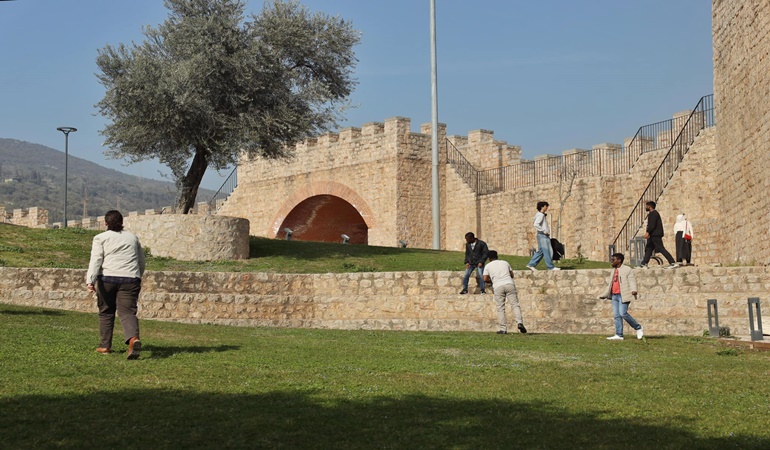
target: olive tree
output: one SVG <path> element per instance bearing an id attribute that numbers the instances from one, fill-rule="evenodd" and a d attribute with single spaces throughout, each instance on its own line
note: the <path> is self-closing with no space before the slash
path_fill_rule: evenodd
<path id="1" fill-rule="evenodd" d="M 170 16 L 156 28 L 145 26 L 143 33 L 146 39 L 142 43 L 108 45 L 99 50 L 96 62 L 100 72 L 96 75 L 107 91 L 96 107 L 109 121 L 102 131 L 108 156 L 134 162 L 156 158 L 169 167 L 178 187 L 177 211 L 187 213 L 193 207 L 201 180 L 209 166 L 219 171 L 237 162 L 238 156 L 278 158 L 288 156 L 287 146 L 336 126 L 356 83 L 352 76 L 356 61 L 353 49 L 361 37 L 348 21 L 320 13 L 312 13 L 295 1 L 266 1 L 260 13 L 245 17 L 245 3 L 241 0 L 164 0 Z"/>

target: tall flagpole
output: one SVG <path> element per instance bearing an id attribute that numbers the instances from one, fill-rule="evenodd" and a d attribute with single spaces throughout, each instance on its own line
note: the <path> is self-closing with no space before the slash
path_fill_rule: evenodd
<path id="1" fill-rule="evenodd" d="M 430 28 L 431 50 L 431 88 L 432 110 L 431 129 L 432 127 L 432 150 L 431 154 L 432 162 L 432 211 L 433 233 L 433 249 L 441 249 L 441 237 L 439 183 L 439 161 L 438 138 L 438 108 L 436 46 L 436 15 L 435 0 L 430 0 Z"/>

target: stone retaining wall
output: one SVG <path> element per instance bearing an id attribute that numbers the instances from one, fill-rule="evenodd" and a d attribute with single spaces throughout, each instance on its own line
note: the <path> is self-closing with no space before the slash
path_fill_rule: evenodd
<path id="1" fill-rule="evenodd" d="M 168 257 L 181 260 L 205 261 L 243 259 L 249 258 L 249 220 L 224 216 L 188 215 L 178 214 L 166 214 L 164 215 L 130 215 L 124 218 L 124 224 L 126 229 L 136 234 L 145 248 L 149 248 L 153 256 Z"/>
<path id="2" fill-rule="evenodd" d="M 226 325 L 353 329 L 471 331 L 496 331 L 496 314 L 492 295 L 459 295 L 461 272 L 431 272 L 330 274 L 211 273 L 147 272 L 144 280 L 139 313 L 141 318 L 192 323 L 210 323 Z M 770 269 L 764 267 L 700 268 L 689 267 L 672 271 L 657 269 L 637 271 L 640 295 L 629 310 L 650 335 L 700 335 L 708 328 L 706 300 L 712 298 L 719 299 L 720 326 L 729 326 L 735 335 L 749 335 L 747 297 L 758 296 L 767 305 L 766 293 L 770 288 Z M 516 272 L 516 281 L 526 326 L 534 333 L 612 334 L 613 322 L 610 303 L 596 297 L 609 276 L 609 269 L 553 272 Z M 84 289 L 85 270 L 0 268 L 0 303 L 92 312 L 96 312 L 95 299 Z"/>

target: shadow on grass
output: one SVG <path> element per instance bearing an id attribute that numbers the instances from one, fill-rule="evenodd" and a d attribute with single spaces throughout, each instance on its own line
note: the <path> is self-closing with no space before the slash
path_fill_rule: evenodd
<path id="1" fill-rule="evenodd" d="M 311 392 L 277 392 L 262 394 L 223 394 L 145 389 L 65 397 L 27 396 L 0 399 L 0 427 L 3 431 L 3 446 L 7 448 L 55 447 L 66 448 L 321 448 L 348 449 L 379 448 L 587 448 L 606 449 L 629 448 L 769 448 L 770 438 L 739 434 L 726 438 L 705 438 L 669 424 L 657 424 L 618 416 L 609 411 L 600 415 L 595 412 L 569 413 L 548 403 L 525 403 L 490 400 L 465 400 L 412 396 L 398 398 L 380 397 L 365 401 L 333 399 Z M 681 424 L 688 419 L 674 418 Z"/>
<path id="2" fill-rule="evenodd" d="M 239 350 L 242 346 L 227 345 L 223 345 L 211 347 L 197 346 L 167 346 L 145 345 L 141 348 L 145 351 L 150 352 L 149 358 L 167 358 L 177 354 L 192 353 L 198 354 L 207 353 L 232 351 Z"/>
<path id="3" fill-rule="evenodd" d="M 8 315 L 31 316 L 61 316 L 65 314 L 64 312 L 55 310 L 42 310 L 44 309 L 36 310 L 16 310 L 0 309 L 0 314 Z"/>
<path id="4" fill-rule="evenodd" d="M 250 246 L 250 253 L 249 258 L 260 258 L 278 256 L 301 260 L 313 260 L 333 256 L 344 257 L 370 257 L 376 255 L 400 255 L 412 253 L 428 254 L 432 252 L 440 252 L 436 250 L 409 248 L 386 247 L 363 245 L 346 245 L 339 243 L 334 243 L 307 241 L 289 241 L 250 236 L 249 242 Z"/>

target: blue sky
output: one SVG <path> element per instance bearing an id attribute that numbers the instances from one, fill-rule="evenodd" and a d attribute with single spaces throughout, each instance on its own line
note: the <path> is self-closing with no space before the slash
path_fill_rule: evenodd
<path id="1" fill-rule="evenodd" d="M 522 146 L 525 159 L 606 142 L 620 143 L 640 126 L 670 118 L 675 112 L 693 108 L 700 97 L 713 92 L 713 69 L 711 39 L 711 1 L 698 0 L 437 0 L 439 121 L 447 124 L 449 134 L 465 135 L 468 131 L 482 128 L 495 131 L 495 138 Z M 55 127 L 67 125 L 79 128 L 70 137 L 70 154 L 128 173 L 154 178 L 170 171 L 158 163 L 129 164 L 104 157 L 99 132 L 105 123 L 94 107 L 105 91 L 95 78 L 97 49 L 109 44 L 142 42 L 142 26 L 159 24 L 168 16 L 162 0 L 18 0 L 0 2 L 0 137 L 23 140 L 63 150 L 64 137 Z M 361 44 L 356 48 L 358 85 L 350 100 L 355 107 L 346 113 L 347 120 L 340 126 L 357 126 L 395 116 L 411 117 L 413 131 L 431 120 L 430 83 L 429 0 L 303 0 L 308 8 L 349 19 L 362 34 Z M 213 172 L 204 179 L 203 187 L 217 189 L 224 179 Z M 257 13 L 262 7 L 262 0 L 249 0 L 247 9 Z"/>

